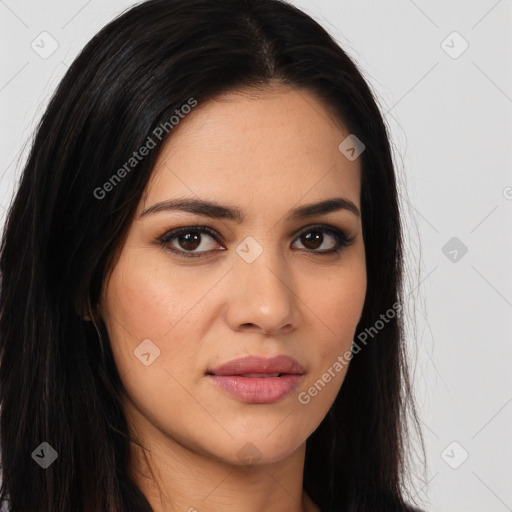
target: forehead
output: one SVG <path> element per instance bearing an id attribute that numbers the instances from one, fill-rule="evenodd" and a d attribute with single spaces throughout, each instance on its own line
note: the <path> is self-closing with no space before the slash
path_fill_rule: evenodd
<path id="1" fill-rule="evenodd" d="M 226 93 L 197 106 L 179 122 L 163 146 L 144 196 L 140 209 L 147 207 L 151 202 L 167 200 L 171 197 L 196 196 L 228 201 L 233 204 L 250 203 L 256 208 L 278 203 L 290 207 L 296 204 L 341 194 L 359 206 L 360 184 L 360 160 L 348 160 L 337 147 L 350 134 L 321 100 L 309 91 L 282 87 L 275 87 L 264 90 L 249 90 Z"/>

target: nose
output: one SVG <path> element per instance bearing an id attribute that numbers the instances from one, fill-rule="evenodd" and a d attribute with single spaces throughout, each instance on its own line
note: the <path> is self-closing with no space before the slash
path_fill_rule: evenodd
<path id="1" fill-rule="evenodd" d="M 235 331 L 251 331 L 274 335 L 283 334 L 297 327 L 299 312 L 297 308 L 298 297 L 293 289 L 292 278 L 281 257 L 273 250 L 266 248 L 255 261 L 249 263 L 242 258 L 238 258 L 230 274 L 230 304 L 227 315 L 227 320 L 231 328 Z"/>

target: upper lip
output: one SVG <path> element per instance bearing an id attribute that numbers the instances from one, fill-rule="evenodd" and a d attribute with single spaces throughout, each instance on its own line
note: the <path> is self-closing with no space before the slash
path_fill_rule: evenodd
<path id="1" fill-rule="evenodd" d="M 244 356 L 230 361 L 214 369 L 208 371 L 207 373 L 217 375 L 240 375 L 250 373 L 267 373 L 272 374 L 276 373 L 293 374 L 304 374 L 304 367 L 294 359 L 286 355 L 280 355 L 272 357 L 254 356 Z"/>

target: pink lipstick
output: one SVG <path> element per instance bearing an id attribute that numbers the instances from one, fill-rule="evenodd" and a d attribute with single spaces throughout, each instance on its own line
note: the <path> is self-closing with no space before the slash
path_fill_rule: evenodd
<path id="1" fill-rule="evenodd" d="M 261 404 L 277 402 L 289 395 L 299 384 L 304 374 L 304 367 L 294 359 L 285 355 L 268 358 L 261 356 L 247 356 L 235 359 L 212 370 L 208 370 L 207 374 L 211 381 L 217 385 L 223 391 L 247 403 Z"/>

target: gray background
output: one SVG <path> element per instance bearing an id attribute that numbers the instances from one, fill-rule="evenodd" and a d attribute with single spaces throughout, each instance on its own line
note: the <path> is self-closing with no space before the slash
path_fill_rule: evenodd
<path id="1" fill-rule="evenodd" d="M 510 257 L 512 246 L 512 181 L 510 145 L 512 133 L 512 0 L 453 1 L 395 0 L 384 2 L 364 0 L 295 0 L 295 4 L 318 20 L 356 61 L 373 89 L 388 123 L 393 142 L 407 230 L 409 336 L 418 401 L 427 446 L 428 466 L 426 480 L 416 471 L 416 491 L 432 511 L 455 512 L 512 512 L 512 393 L 511 360 L 512 294 Z M 0 206 L 1 224 L 25 157 L 30 137 L 52 92 L 79 50 L 102 26 L 133 3 L 125 0 L 54 0 L 48 1 L 0 0 L 0 109 Z"/>

